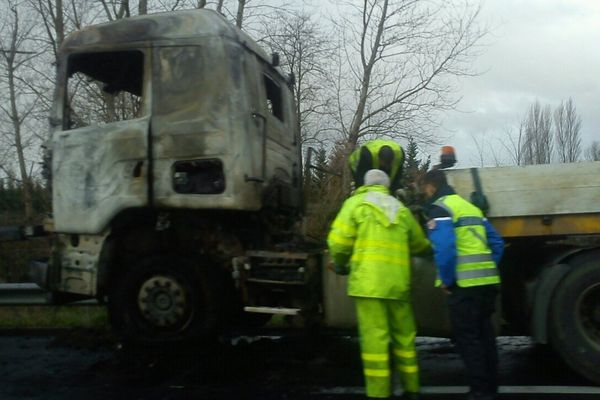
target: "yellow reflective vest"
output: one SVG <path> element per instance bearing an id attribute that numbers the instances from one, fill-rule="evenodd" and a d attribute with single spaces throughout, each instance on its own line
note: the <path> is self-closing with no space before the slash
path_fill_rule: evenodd
<path id="1" fill-rule="evenodd" d="M 430 245 L 423 232 L 408 208 L 389 194 L 388 188 L 380 185 L 359 187 L 354 195 L 345 201 L 331 228 L 328 237 L 329 250 L 334 262 L 341 264 L 349 262 L 350 272 L 348 283 L 348 295 L 361 297 L 408 300 L 410 287 L 410 254 L 423 252 L 429 250 Z"/>
<path id="2" fill-rule="evenodd" d="M 468 287 L 495 284 L 500 284 L 500 275 L 492 256 L 492 252 L 488 246 L 483 215 L 480 209 L 456 194 L 444 196 L 432 203 L 446 210 L 451 216 L 456 237 L 456 250 L 457 254 L 456 273 L 456 284 L 461 287 Z M 440 286 L 441 282 L 438 278 L 436 285 Z"/>

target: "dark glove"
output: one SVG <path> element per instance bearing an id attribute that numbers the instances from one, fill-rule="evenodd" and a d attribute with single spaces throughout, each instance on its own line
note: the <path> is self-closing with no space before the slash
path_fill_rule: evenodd
<path id="1" fill-rule="evenodd" d="M 334 264 L 334 272 L 339 275 L 348 275 L 350 271 L 348 265 Z"/>

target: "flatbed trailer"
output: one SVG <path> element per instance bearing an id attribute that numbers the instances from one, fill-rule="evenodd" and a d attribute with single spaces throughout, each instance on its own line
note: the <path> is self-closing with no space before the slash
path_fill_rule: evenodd
<path id="1" fill-rule="evenodd" d="M 508 167 L 460 169 L 447 171 L 449 182 L 459 194 L 468 199 L 478 188 L 477 181 L 490 206 L 487 215 L 504 238 L 552 237 L 576 235 L 596 235 L 600 233 L 600 162 L 577 162 L 579 163 L 550 164 Z"/>

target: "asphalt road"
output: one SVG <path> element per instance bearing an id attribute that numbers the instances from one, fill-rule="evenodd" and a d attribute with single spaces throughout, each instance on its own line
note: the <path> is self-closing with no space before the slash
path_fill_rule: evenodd
<path id="1" fill-rule="evenodd" d="M 203 399 L 359 399 L 364 397 L 357 339 L 351 336 L 327 335 L 310 341 L 296 334 L 282 337 L 234 337 L 225 339 L 209 348 L 193 349 L 170 348 L 156 350 L 122 348 L 108 332 L 86 331 L 36 332 L 6 332 L 0 332 L 0 347 L 2 356 L 0 360 L 0 399 L 66 400 L 81 399 L 89 400 L 126 399 L 130 400 Z M 532 345 L 527 337 L 503 337 L 498 339 L 501 359 L 500 382 L 502 386 L 500 400 L 541 399 L 600 399 L 600 388 L 571 372 L 548 351 Z M 418 346 L 424 399 L 463 399 L 466 382 L 459 359 L 448 339 L 418 338 Z M 596 391 L 588 394 L 572 394 L 558 393 L 566 387 L 566 391 Z"/>

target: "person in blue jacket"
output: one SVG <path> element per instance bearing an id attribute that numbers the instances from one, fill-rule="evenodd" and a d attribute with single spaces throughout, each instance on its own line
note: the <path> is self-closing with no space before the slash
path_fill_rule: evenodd
<path id="1" fill-rule="evenodd" d="M 504 246 L 503 240 L 491 224 L 484 216 L 480 209 L 456 194 L 452 187 L 448 185 L 444 172 L 440 170 L 433 170 L 426 173 L 420 181 L 421 188 L 428 200 L 426 208 L 428 235 L 432 245 L 438 273 L 436 283 L 447 295 L 447 302 L 456 346 L 466 367 L 470 386 L 470 400 L 491 400 L 497 397 L 497 366 L 498 362 L 494 330 L 491 321 L 491 317 L 495 310 L 495 302 L 501 278 L 497 267 L 502 257 Z"/>

